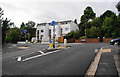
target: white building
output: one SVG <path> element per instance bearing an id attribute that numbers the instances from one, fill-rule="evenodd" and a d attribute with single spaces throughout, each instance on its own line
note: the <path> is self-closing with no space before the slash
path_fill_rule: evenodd
<path id="1" fill-rule="evenodd" d="M 45 41 L 45 42 L 50 40 L 53 39 L 53 25 L 52 27 L 51 23 L 39 23 L 41 24 L 37 24 L 36 35 L 36 40 L 39 41 Z M 66 34 L 72 31 L 75 31 L 79 29 L 77 25 L 77 23 L 76 25 L 73 21 L 69 20 L 70 21 L 66 21 L 56 22 L 55 29 L 55 37 L 57 41 L 58 37 L 64 36 Z"/>

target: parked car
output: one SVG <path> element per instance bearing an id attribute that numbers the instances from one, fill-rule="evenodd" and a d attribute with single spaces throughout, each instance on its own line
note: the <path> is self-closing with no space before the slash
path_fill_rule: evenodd
<path id="1" fill-rule="evenodd" d="M 110 40 L 110 44 L 113 45 L 115 44 L 120 45 L 120 38 L 116 39 L 114 39 Z"/>

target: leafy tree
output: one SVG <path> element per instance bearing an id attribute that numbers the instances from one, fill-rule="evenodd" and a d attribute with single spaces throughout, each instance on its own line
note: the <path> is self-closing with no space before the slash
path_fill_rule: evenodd
<path id="1" fill-rule="evenodd" d="M 119 1 L 116 6 L 117 9 L 120 13 L 120 1 Z"/>
<path id="2" fill-rule="evenodd" d="M 33 36 L 35 36 L 36 32 L 36 29 L 34 28 L 29 27 L 25 27 L 25 28 L 27 31 L 27 39 L 30 41 Z"/>
<path id="3" fill-rule="evenodd" d="M 91 24 L 93 26 L 101 28 L 102 24 L 102 22 L 100 18 L 101 17 L 97 17 L 95 18 L 94 18 Z"/>
<path id="4" fill-rule="evenodd" d="M 106 37 L 116 37 L 120 35 L 118 35 L 116 36 L 117 33 L 115 32 L 118 32 L 119 28 L 120 30 L 119 22 L 116 15 L 115 14 L 110 17 L 105 17 L 104 22 L 103 20 L 102 30 L 104 30 L 105 36 Z"/>
<path id="5" fill-rule="evenodd" d="M 103 22 L 105 18 L 108 17 L 115 16 L 115 13 L 110 10 L 108 10 L 104 12 L 100 17 Z"/>
<path id="6" fill-rule="evenodd" d="M 79 24 L 77 22 L 77 18 L 76 20 L 75 18 L 74 23 Z"/>
<path id="7" fill-rule="evenodd" d="M 25 27 L 25 23 L 23 21 L 20 28 L 21 29 L 23 30 Z"/>
<path id="8" fill-rule="evenodd" d="M 13 25 L 10 21 L 10 19 L 9 21 L 6 17 L 6 19 L 2 21 L 2 41 L 3 45 L 5 41 L 6 32 L 9 28 L 10 30 L 10 26 Z"/>
<path id="9" fill-rule="evenodd" d="M 4 12 L 0 6 L 0 19 L 1 17 L 4 13 L 2 12 Z"/>
<path id="10" fill-rule="evenodd" d="M 89 19 L 94 19 L 96 14 L 94 13 L 92 8 L 89 6 L 84 10 L 84 15 L 82 15 L 81 20 L 81 22 L 85 23 L 88 22 Z"/>
<path id="11" fill-rule="evenodd" d="M 96 14 L 94 13 L 92 8 L 89 6 L 84 10 L 84 15 L 82 15 L 80 20 L 81 20 L 80 24 L 78 25 L 80 30 L 80 32 L 83 32 L 81 33 L 83 37 L 84 35 L 85 37 L 85 30 L 87 26 L 86 27 L 87 22 L 91 19 L 94 19 Z"/>
<path id="12" fill-rule="evenodd" d="M 36 22 L 31 21 L 27 21 L 29 22 L 25 24 L 23 21 L 20 28 L 21 32 L 21 36 L 20 37 L 21 39 L 19 40 L 24 41 L 25 41 L 25 33 L 23 32 L 26 28 L 27 32 L 26 34 L 27 36 L 27 40 L 29 40 L 29 42 L 34 35 L 35 37 L 36 31 L 35 27 L 34 29 L 35 23 Z"/>
<path id="13" fill-rule="evenodd" d="M 64 36 L 66 38 L 72 38 L 79 39 L 80 37 L 80 31 L 78 30 L 76 31 L 72 31 Z"/>
<path id="14" fill-rule="evenodd" d="M 32 28 L 34 28 L 35 24 L 36 23 L 32 21 L 28 21 L 28 23 L 26 23 L 26 26 Z"/>
<path id="15" fill-rule="evenodd" d="M 112 18 L 108 17 L 106 17 L 103 23 L 102 29 L 103 29 L 105 33 L 105 37 L 111 37 L 111 33 L 112 23 L 111 25 L 112 21 Z"/>
<path id="16" fill-rule="evenodd" d="M 10 33 L 6 35 L 6 41 L 12 43 L 18 43 L 16 42 L 20 40 L 20 29 L 16 27 L 15 28 L 11 28 L 10 31 Z"/>
<path id="17" fill-rule="evenodd" d="M 100 28 L 93 26 L 92 27 L 87 29 L 86 32 L 87 37 L 90 38 L 95 38 L 99 37 L 101 31 Z"/>
<path id="18" fill-rule="evenodd" d="M 74 33 L 73 38 L 78 39 L 80 38 L 80 31 L 78 30 L 76 31 L 74 31 Z"/>

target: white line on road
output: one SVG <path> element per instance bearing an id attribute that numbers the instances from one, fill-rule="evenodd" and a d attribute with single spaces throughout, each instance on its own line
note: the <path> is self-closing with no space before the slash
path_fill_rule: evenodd
<path id="1" fill-rule="evenodd" d="M 32 54 L 37 52 L 32 52 L 24 55 L 20 55 L 18 56 L 22 57 Z M 37 51 L 40 52 L 42 54 L 43 54 L 45 53 L 41 51 Z M 11 59 L 15 59 L 19 57 L 17 56 L 18 57 L 14 57 Z M 42 49 L 45 50 L 47 49 Z"/>
<path id="2" fill-rule="evenodd" d="M 26 61 L 32 59 L 42 56 L 54 53 L 59 51 L 61 50 L 58 50 L 54 51 L 42 54 L 30 57 L 23 60 L 21 61 Z"/>
<path id="3" fill-rule="evenodd" d="M 40 52 L 42 54 L 46 54 L 40 50 L 41 51 L 37 51 Z"/>

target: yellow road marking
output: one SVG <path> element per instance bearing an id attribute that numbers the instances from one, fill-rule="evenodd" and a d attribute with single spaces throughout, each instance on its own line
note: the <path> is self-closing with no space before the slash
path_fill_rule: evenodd
<path id="1" fill-rule="evenodd" d="M 111 49 L 102 49 L 102 52 L 111 52 Z"/>
<path id="2" fill-rule="evenodd" d="M 20 49 L 25 49 L 29 47 L 27 47 L 17 47 Z"/>
<path id="3" fill-rule="evenodd" d="M 67 47 L 57 47 L 61 49 L 62 49 Z"/>

